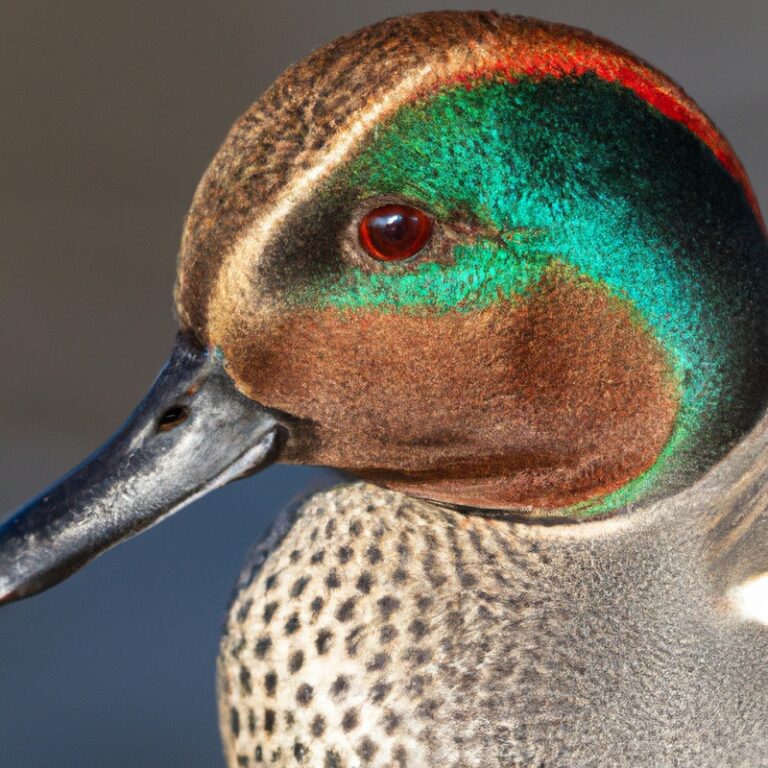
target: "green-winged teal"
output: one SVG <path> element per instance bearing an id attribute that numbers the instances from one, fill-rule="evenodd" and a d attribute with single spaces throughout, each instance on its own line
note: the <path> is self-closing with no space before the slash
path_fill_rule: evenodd
<path id="1" fill-rule="evenodd" d="M 181 331 L 171 360 L 129 422 L 99 453 L 12 518 L 0 532 L 0 602 L 22 598 L 49 587 L 103 551 L 208 491 L 278 460 L 335 466 L 366 480 L 316 494 L 279 520 L 266 540 L 255 548 L 236 588 L 221 648 L 218 697 L 229 765 L 385 766 L 710 767 L 768 765 L 768 531 L 766 396 L 768 389 L 768 256 L 765 231 L 749 180 L 729 145 L 701 110 L 670 80 L 630 54 L 585 32 L 517 17 L 475 12 L 426 14 L 389 20 L 332 43 L 288 70 L 236 123 L 197 189 L 182 241 L 176 299 Z"/>

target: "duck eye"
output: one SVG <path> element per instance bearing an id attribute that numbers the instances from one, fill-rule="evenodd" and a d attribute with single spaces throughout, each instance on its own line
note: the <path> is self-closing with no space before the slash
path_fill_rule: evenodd
<path id="1" fill-rule="evenodd" d="M 182 405 L 174 405 L 166 410 L 158 419 L 157 428 L 159 432 L 168 431 L 174 428 L 188 417 L 188 409 Z"/>
<path id="2" fill-rule="evenodd" d="M 433 219 L 422 211 L 409 206 L 394 204 L 390 204 L 372 210 L 359 223 L 359 236 L 361 244 L 368 254 L 375 259 L 382 261 L 394 261 L 408 259 L 423 249 L 432 234 L 433 226 Z"/>

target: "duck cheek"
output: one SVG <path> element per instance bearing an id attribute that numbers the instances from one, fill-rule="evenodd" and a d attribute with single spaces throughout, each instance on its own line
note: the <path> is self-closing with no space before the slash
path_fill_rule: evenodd
<path id="1" fill-rule="evenodd" d="M 679 404 L 661 347 L 633 321 L 628 312 L 597 287 L 552 273 L 530 296 L 472 312 L 401 314 L 395 312 L 316 310 L 284 314 L 231 357 L 230 371 L 243 392 L 264 405 L 315 423 L 317 440 L 288 456 L 293 461 L 336 466 L 385 485 L 450 502 L 497 508 L 562 508 L 616 490 L 651 466 L 669 438 Z"/>
<path id="2" fill-rule="evenodd" d="M 437 444 L 451 445 L 461 437 L 450 421 L 458 409 L 446 405 L 468 382 L 460 366 L 441 367 L 438 351 L 451 343 L 449 328 L 445 339 L 438 338 L 440 326 L 420 318 L 381 314 L 363 310 L 314 309 L 283 314 L 230 355 L 228 370 L 242 392 L 261 403 L 316 424 L 318 440 L 304 454 L 293 457 L 298 461 L 327 464 L 354 471 L 374 466 L 395 470 L 405 461 L 421 464 Z M 483 333 L 475 328 L 476 337 Z"/>

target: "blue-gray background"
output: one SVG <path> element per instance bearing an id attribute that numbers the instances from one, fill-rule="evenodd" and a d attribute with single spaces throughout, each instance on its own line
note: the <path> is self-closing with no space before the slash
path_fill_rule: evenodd
<path id="1" fill-rule="evenodd" d="M 84 456 L 120 424 L 150 382 L 168 352 L 174 332 L 170 296 L 181 221 L 198 179 L 229 125 L 286 66 L 333 37 L 389 15 L 432 8 L 465 7 L 465 3 L 299 0 L 108 0 L 4 0 L 0 5 L 0 321 L 3 354 L 0 381 L 0 518 Z M 221 768 L 213 685 L 218 631 L 231 586 L 247 548 L 281 507 L 307 488 L 329 484 L 334 476 L 323 470 L 278 467 L 219 492 L 104 557 L 53 591 L 0 611 L 0 768 Z M 588 27 L 643 55 L 681 82 L 728 135 L 748 169 L 764 207 L 768 204 L 768 44 L 768 5 L 762 0 L 644 0 L 520 0 L 496 0 L 494 7 Z"/>

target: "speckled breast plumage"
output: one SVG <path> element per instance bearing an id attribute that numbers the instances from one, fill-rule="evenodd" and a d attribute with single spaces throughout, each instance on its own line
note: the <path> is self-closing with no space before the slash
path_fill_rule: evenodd
<path id="1" fill-rule="evenodd" d="M 711 587 L 689 568 L 701 542 L 688 542 L 672 555 L 663 527 L 639 522 L 597 537 L 578 536 L 577 526 L 563 526 L 564 534 L 542 535 L 541 527 L 466 515 L 368 485 L 354 484 L 317 494 L 290 515 L 284 515 L 247 561 L 230 611 L 219 660 L 220 713 L 229 766 L 300 765 L 339 768 L 370 766 L 544 766 L 556 768 L 616 765 L 735 765 L 730 749 L 768 748 L 757 732 L 745 738 L 744 714 L 733 694 L 757 683 L 736 678 L 743 673 L 735 631 L 709 610 Z"/>

